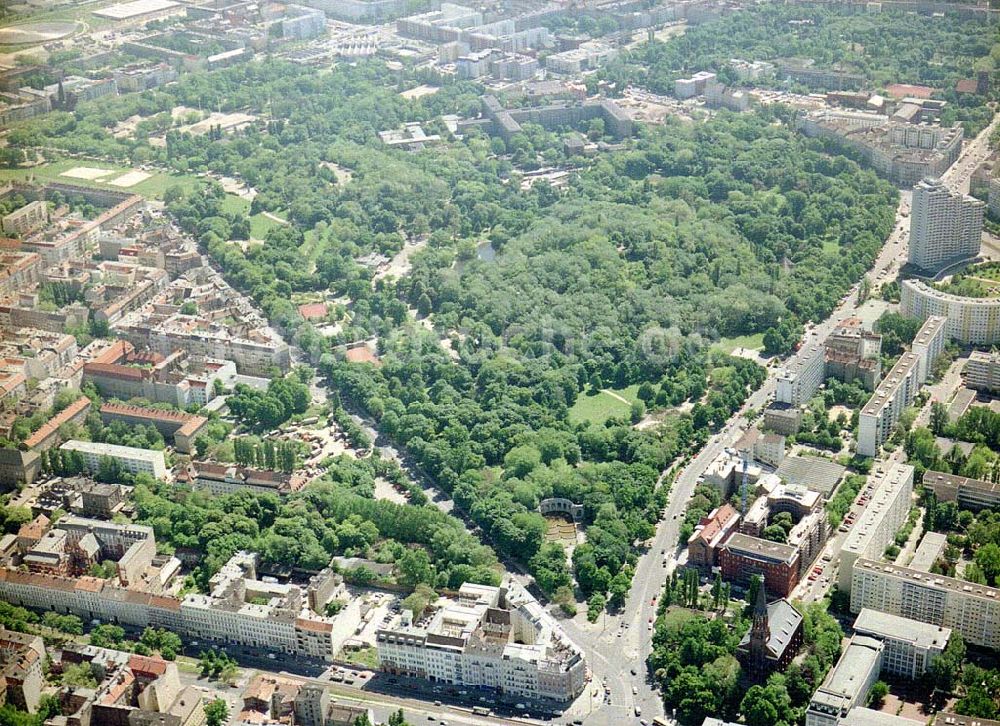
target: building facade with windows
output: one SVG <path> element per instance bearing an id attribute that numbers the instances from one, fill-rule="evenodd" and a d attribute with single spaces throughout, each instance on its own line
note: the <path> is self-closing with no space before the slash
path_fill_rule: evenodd
<path id="1" fill-rule="evenodd" d="M 0 599 L 23 607 L 77 615 L 84 619 L 142 628 L 148 626 L 166 628 L 185 638 L 199 639 L 221 644 L 230 644 L 331 661 L 334 655 L 333 622 L 308 610 L 303 590 L 296 585 L 261 581 L 256 576 L 256 554 L 238 551 L 211 579 L 209 594 L 192 593 L 180 598 L 120 586 L 112 581 L 88 577 L 75 578 L 46 573 L 24 572 L 10 567 L 0 567 Z"/>
<path id="2" fill-rule="evenodd" d="M 943 502 L 953 501 L 958 503 L 960 507 L 976 511 L 989 508 L 1000 507 L 1000 483 L 985 481 L 932 470 L 928 470 L 924 475 L 923 486 L 933 491 L 938 501 Z"/>
<path id="3" fill-rule="evenodd" d="M 855 613 L 868 608 L 951 629 L 961 634 L 968 643 L 994 649 L 1000 648 L 1000 592 L 998 588 L 978 584 L 869 559 L 859 559 L 854 563 L 851 591 L 851 611 Z"/>
<path id="4" fill-rule="evenodd" d="M 438 600 L 424 613 L 416 614 L 406 611 L 387 627 L 377 632 L 377 648 L 382 671 L 451 685 L 489 689 L 514 696 L 563 702 L 572 700 L 584 690 L 586 666 L 582 650 L 571 641 L 558 624 L 530 594 L 511 581 L 509 589 L 464 583 L 456 598 Z"/>
<path id="5" fill-rule="evenodd" d="M 882 672 L 911 679 L 919 678 L 928 668 L 933 660 L 942 654 L 952 633 L 950 628 L 930 624 L 866 608 L 859 613 L 853 626 L 856 633 L 881 640 L 884 645 L 882 663 Z"/>
<path id="6" fill-rule="evenodd" d="M 95 442 L 72 440 L 64 443 L 60 448 L 65 451 L 77 452 L 82 455 L 87 471 L 93 473 L 99 471 L 103 459 L 108 458 L 116 462 L 124 469 L 133 474 L 146 473 L 157 479 L 165 479 L 168 473 L 163 452 L 126 446 Z"/>
<path id="7" fill-rule="evenodd" d="M 963 344 L 990 346 L 1000 341 L 1000 298 L 974 298 L 960 296 L 938 290 L 917 279 L 909 279 L 900 284 L 901 292 L 900 313 L 908 318 L 923 320 L 933 315 L 942 316 L 947 319 L 946 328 L 947 337 Z"/>
<path id="8" fill-rule="evenodd" d="M 957 261 L 976 257 L 980 250 L 985 204 L 969 196 L 951 191 L 940 179 L 926 178 L 914 185 L 913 192 L 909 247 L 909 263 L 927 272 L 935 272 Z"/>
<path id="9" fill-rule="evenodd" d="M 965 385 L 976 390 L 993 391 L 1000 389 L 1000 353 L 990 351 L 974 350 L 970 354 L 963 371 Z"/>
<path id="10" fill-rule="evenodd" d="M 803 405 L 808 402 L 824 380 L 825 361 L 824 348 L 821 344 L 812 344 L 777 374 L 775 401 L 795 406 Z"/>
<path id="11" fill-rule="evenodd" d="M 904 353 L 879 385 L 859 414 L 859 427 L 857 453 L 863 456 L 874 457 L 882 444 L 889 436 L 904 410 L 912 403 L 931 370 L 933 363 L 943 351 L 947 336 L 947 321 L 943 316 L 929 315 L 913 339 L 910 351 Z"/>
<path id="12" fill-rule="evenodd" d="M 841 591 L 850 592 L 852 585 L 852 565 L 859 558 L 878 558 L 893 541 L 896 533 L 906 520 L 910 510 L 914 476 L 914 467 L 894 462 L 887 470 L 876 469 L 875 475 L 878 479 L 870 500 L 863 510 L 858 520 L 850 530 L 841 547 L 838 587 Z"/>
<path id="13" fill-rule="evenodd" d="M 765 587 L 768 594 L 779 597 L 788 597 L 794 589 L 798 581 L 800 573 L 800 549 L 792 545 L 774 542 L 739 533 L 731 536 L 719 553 L 719 562 L 723 578 L 730 582 L 734 582 L 744 587 L 749 586 L 751 578 L 756 575 L 763 577 Z"/>

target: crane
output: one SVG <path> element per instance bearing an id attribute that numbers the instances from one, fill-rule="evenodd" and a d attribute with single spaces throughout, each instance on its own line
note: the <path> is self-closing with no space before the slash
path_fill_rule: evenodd
<path id="1" fill-rule="evenodd" d="M 749 474 L 748 471 L 750 456 L 749 452 L 743 448 L 740 453 L 742 464 L 742 475 L 740 487 L 741 505 L 741 517 L 745 517 L 746 513 Z"/>

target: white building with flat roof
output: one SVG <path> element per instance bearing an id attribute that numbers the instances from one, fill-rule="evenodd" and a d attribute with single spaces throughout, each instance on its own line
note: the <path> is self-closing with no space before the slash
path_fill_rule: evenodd
<path id="1" fill-rule="evenodd" d="M 105 443 L 71 440 L 64 443 L 60 448 L 65 451 L 73 451 L 82 454 L 87 471 L 95 474 L 100 468 L 101 461 L 106 458 L 114 460 L 124 469 L 132 474 L 147 473 L 157 479 L 166 479 L 168 473 L 163 452 L 133 447 Z"/>
<path id="2" fill-rule="evenodd" d="M 933 272 L 943 268 L 956 261 L 976 257 L 980 251 L 985 204 L 967 195 L 951 191 L 939 178 L 925 178 L 914 186 L 913 191 L 909 246 L 909 262 L 922 270 Z"/>
<path id="3" fill-rule="evenodd" d="M 151 593 L 133 585 L 127 589 L 112 581 L 89 577 L 72 578 L 43 573 L 22 572 L 18 569 L 0 566 L 0 599 L 25 607 L 54 612 L 75 614 L 86 620 L 98 619 L 105 622 L 142 628 L 148 626 L 166 628 L 185 638 L 203 640 L 332 661 L 334 654 L 333 619 L 320 616 L 310 609 L 304 590 L 297 585 L 262 581 L 256 575 L 257 554 L 238 551 L 211 579 L 209 594 L 189 593 L 182 598 Z"/>
<path id="4" fill-rule="evenodd" d="M 864 508 L 841 545 L 838 587 L 845 592 L 851 592 L 852 564 L 859 558 L 879 558 L 894 538 L 896 533 L 905 521 L 910 510 L 914 476 L 913 466 L 894 462 L 887 470 L 876 469 L 876 484 L 870 500 Z"/>
<path id="5" fill-rule="evenodd" d="M 874 458 L 882 444 L 891 434 L 894 426 L 905 409 L 912 403 L 929 372 L 935 359 L 943 352 L 947 333 L 947 320 L 940 316 L 928 316 L 914 338 L 910 351 L 904 352 L 895 365 L 878 386 L 872 396 L 860 412 L 857 454 Z"/>
<path id="6" fill-rule="evenodd" d="M 859 559 L 854 562 L 851 592 L 851 612 L 857 613 L 868 608 L 951 629 L 961 634 L 968 643 L 994 649 L 1000 648 L 1000 589 L 869 559 Z"/>
<path id="7" fill-rule="evenodd" d="M 857 453 L 862 456 L 875 458 L 881 445 L 891 435 L 894 426 L 903 412 L 913 401 L 920 387 L 921 360 L 919 356 L 911 352 L 904 352 L 896 364 L 879 385 L 859 414 Z"/>
<path id="8" fill-rule="evenodd" d="M 990 351 L 974 350 L 970 354 L 963 371 L 965 386 L 978 390 L 993 391 L 1000 390 L 1000 353 Z"/>
<path id="9" fill-rule="evenodd" d="M 901 283 L 901 294 L 900 313 L 908 318 L 924 320 L 932 314 L 947 317 L 946 333 L 947 337 L 960 343 L 987 346 L 1000 342 L 1000 298 L 975 298 L 961 296 L 935 289 L 921 280 L 909 279 Z"/>
<path id="10" fill-rule="evenodd" d="M 795 406 L 807 403 L 822 383 L 824 379 L 825 362 L 824 347 L 817 342 L 809 345 L 790 362 L 777 373 L 775 401 Z"/>
<path id="11" fill-rule="evenodd" d="M 926 319 L 914 338 L 911 345 L 911 351 L 919 356 L 921 365 L 920 381 L 921 385 L 926 382 L 935 361 L 944 351 L 947 338 L 946 330 L 948 321 L 945 317 L 932 315 Z"/>
<path id="12" fill-rule="evenodd" d="M 926 623 L 864 607 L 858 615 L 853 627 L 856 633 L 881 640 L 884 645 L 881 671 L 910 679 L 916 679 L 926 671 L 933 660 L 942 654 L 951 636 L 951 628 Z"/>
<path id="13" fill-rule="evenodd" d="M 840 658 L 811 699 L 806 715 L 806 726 L 838 726 L 849 723 L 845 718 L 854 707 L 864 704 L 871 688 L 878 679 L 882 664 L 883 644 L 880 640 L 856 634 L 843 652 Z"/>

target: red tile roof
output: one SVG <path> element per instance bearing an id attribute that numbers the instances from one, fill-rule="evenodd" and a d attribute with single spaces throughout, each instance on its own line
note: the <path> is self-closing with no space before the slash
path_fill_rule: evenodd
<path id="1" fill-rule="evenodd" d="M 43 443 L 58 430 L 59 426 L 72 420 L 90 408 L 91 402 L 86 396 L 82 396 L 53 417 L 24 441 L 24 446 L 29 449 L 33 449 Z"/>
<path id="2" fill-rule="evenodd" d="M 732 505 L 726 503 L 715 510 L 714 515 L 710 518 L 706 517 L 701 522 L 704 526 L 696 532 L 694 536 L 709 542 L 721 531 L 730 520 L 739 514 Z"/>
<path id="3" fill-rule="evenodd" d="M 298 308 L 300 315 L 307 320 L 321 319 L 327 316 L 328 309 L 326 303 L 310 303 L 301 305 Z"/>
<path id="4" fill-rule="evenodd" d="M 139 675 L 157 677 L 164 674 L 167 669 L 167 662 L 160 657 L 145 656 L 133 654 L 129 659 L 128 665 L 131 670 Z"/>
<path id="5" fill-rule="evenodd" d="M 345 354 L 346 360 L 353 363 L 370 363 L 377 366 L 381 364 L 379 358 L 366 346 L 362 345 L 354 348 L 348 349 Z"/>
<path id="6" fill-rule="evenodd" d="M 892 84 L 886 87 L 887 94 L 893 98 L 900 98 L 911 97 L 925 99 L 930 98 L 935 89 L 925 86 L 906 84 Z"/>
<path id="7" fill-rule="evenodd" d="M 22 525 L 18 531 L 17 537 L 38 541 L 43 537 L 49 526 L 50 520 L 44 514 L 40 514 L 31 521 Z"/>
<path id="8" fill-rule="evenodd" d="M 962 79 L 957 82 L 956 87 L 956 92 L 960 93 L 973 94 L 977 93 L 978 87 L 977 81 L 974 79 Z"/>

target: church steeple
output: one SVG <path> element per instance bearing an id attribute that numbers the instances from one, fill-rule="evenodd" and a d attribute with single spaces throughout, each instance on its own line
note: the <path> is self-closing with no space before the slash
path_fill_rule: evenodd
<path id="1" fill-rule="evenodd" d="M 754 608 L 752 625 L 749 644 L 750 658 L 750 677 L 753 682 L 763 682 L 767 676 L 767 645 L 770 637 L 770 633 L 767 604 L 764 584 L 761 582 L 757 592 Z"/>

